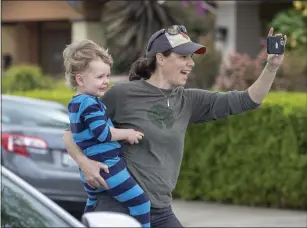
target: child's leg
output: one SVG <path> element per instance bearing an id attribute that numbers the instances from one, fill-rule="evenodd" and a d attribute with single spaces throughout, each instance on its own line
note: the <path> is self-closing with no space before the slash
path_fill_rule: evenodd
<path id="1" fill-rule="evenodd" d="M 97 204 L 97 200 L 98 200 L 97 196 L 99 193 L 100 192 L 105 191 L 107 190 L 103 187 L 99 188 L 93 188 L 87 184 L 84 177 L 82 172 L 80 170 L 80 176 L 82 184 L 83 182 L 84 188 L 88 196 L 86 203 L 85 210 L 84 208 L 84 213 L 88 212 L 92 212 L 95 211 L 95 208 Z"/>
<path id="2" fill-rule="evenodd" d="M 95 208 L 97 204 L 97 199 L 98 201 L 97 195 L 102 191 L 106 191 L 103 187 L 103 189 L 94 188 L 90 187 L 87 183 L 83 183 L 85 191 L 87 192 L 88 197 L 86 203 L 85 210 L 84 208 L 84 213 L 88 212 L 92 212 L 95 211 Z"/>
<path id="3" fill-rule="evenodd" d="M 150 227 L 150 207 L 151 205 L 148 197 L 143 190 L 137 183 L 134 179 L 130 174 L 126 168 L 124 162 L 121 161 L 109 168 L 109 174 L 102 171 L 101 174 L 106 181 L 111 190 L 107 191 L 116 199 L 124 205 L 127 206 L 131 215 L 132 216 L 141 223 L 142 227 Z"/>

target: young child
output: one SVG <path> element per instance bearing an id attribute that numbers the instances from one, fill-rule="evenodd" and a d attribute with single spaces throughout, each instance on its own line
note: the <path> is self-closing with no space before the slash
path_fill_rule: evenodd
<path id="1" fill-rule="evenodd" d="M 97 194 L 102 191 L 107 191 L 116 199 L 128 207 L 130 214 L 140 222 L 143 227 L 150 227 L 150 202 L 148 197 L 134 179 L 129 173 L 122 158 L 119 156 L 122 152 L 120 143 L 117 140 L 125 140 L 132 144 L 137 143 L 141 140 L 144 135 L 140 132 L 132 129 L 116 129 L 106 114 L 107 107 L 98 99 L 108 89 L 110 70 L 114 62 L 108 52 L 95 43 L 89 40 L 84 40 L 70 44 L 66 47 L 63 53 L 65 70 L 65 77 L 67 81 L 72 88 L 76 89 L 77 93 L 69 102 L 68 107 L 70 122 L 70 126 L 75 143 L 81 148 L 86 156 L 90 159 L 102 162 L 107 165 L 109 169 L 109 174 L 102 170 L 100 175 L 104 178 L 110 189 L 108 190 L 103 187 L 99 188 L 92 188 L 86 182 L 81 171 L 80 172 L 81 180 L 88 195 L 85 212 L 94 211 L 97 201 Z"/>

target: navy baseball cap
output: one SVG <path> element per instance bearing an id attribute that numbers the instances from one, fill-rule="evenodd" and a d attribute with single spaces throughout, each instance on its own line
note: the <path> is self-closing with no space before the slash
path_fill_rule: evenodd
<path id="1" fill-rule="evenodd" d="M 205 54 L 206 52 L 206 47 L 197 43 L 192 42 L 188 35 L 186 33 L 182 32 L 178 32 L 178 34 L 174 35 L 170 34 L 165 30 L 167 29 L 161 29 L 152 35 L 146 47 L 146 54 L 145 52 L 146 57 L 152 57 L 156 55 L 157 53 L 161 53 L 169 50 L 175 53 L 182 55 L 187 55 L 195 53 L 196 54 Z"/>

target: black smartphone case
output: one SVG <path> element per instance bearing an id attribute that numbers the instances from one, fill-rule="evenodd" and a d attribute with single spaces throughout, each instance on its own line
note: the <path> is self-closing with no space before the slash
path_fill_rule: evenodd
<path id="1" fill-rule="evenodd" d="M 270 54 L 283 54 L 284 52 L 284 41 L 285 43 L 284 37 L 280 36 L 268 36 L 267 39 L 267 53 Z"/>

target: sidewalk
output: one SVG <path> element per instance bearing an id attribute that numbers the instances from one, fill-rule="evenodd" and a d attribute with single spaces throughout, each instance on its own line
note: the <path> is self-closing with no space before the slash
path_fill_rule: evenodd
<path id="1" fill-rule="evenodd" d="M 203 202 L 173 200 L 173 209 L 183 226 L 188 227 L 307 227 L 307 212 L 301 211 L 282 210 L 263 208 L 256 208 L 240 206 L 225 205 Z"/>

